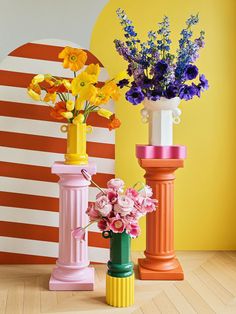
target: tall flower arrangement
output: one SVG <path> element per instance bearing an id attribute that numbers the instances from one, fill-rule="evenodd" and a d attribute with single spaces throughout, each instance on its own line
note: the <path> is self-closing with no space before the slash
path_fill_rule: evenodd
<path id="1" fill-rule="evenodd" d="M 201 93 L 209 87 L 208 82 L 204 74 L 199 74 L 199 68 L 194 64 L 199 56 L 199 50 L 204 47 L 205 32 L 202 30 L 197 38 L 193 38 L 193 28 L 199 21 L 198 15 L 191 15 L 186 22 L 186 27 L 180 32 L 179 46 L 175 54 L 171 53 L 170 25 L 168 16 L 164 16 L 162 22 L 158 23 L 158 29 L 154 31 L 149 31 L 147 41 L 141 42 L 138 38 L 132 22 L 127 16 L 124 10 L 118 9 L 117 14 L 124 32 L 125 40 L 123 41 L 116 39 L 114 41 L 117 52 L 128 62 L 128 66 L 127 71 L 130 78 L 120 80 L 118 84 L 121 88 L 125 87 L 129 88 L 125 96 L 128 101 L 134 105 L 141 103 L 145 98 L 152 101 L 158 100 L 162 97 L 169 99 L 178 97 L 187 101 L 196 96 L 200 97 Z"/>
<path id="2" fill-rule="evenodd" d="M 52 117 L 58 120 L 67 119 L 68 123 L 79 124 L 86 123 L 88 117 L 91 112 L 95 112 L 99 115 L 109 120 L 107 125 L 110 130 L 120 127 L 120 122 L 112 112 L 100 106 L 104 104 L 107 104 L 110 99 L 117 100 L 119 97 L 119 88 L 116 83 L 118 79 L 113 79 L 106 81 L 104 85 L 100 87 L 98 84 L 98 77 L 100 72 L 100 68 L 99 64 L 90 64 L 86 67 L 84 67 L 87 60 L 87 53 L 81 49 L 69 47 L 65 47 L 59 54 L 58 58 L 63 60 L 62 66 L 71 70 L 74 74 L 74 79 L 65 79 L 48 74 L 37 74 L 32 80 L 28 88 L 28 95 L 35 100 L 45 102 L 50 105 L 50 113 Z"/>

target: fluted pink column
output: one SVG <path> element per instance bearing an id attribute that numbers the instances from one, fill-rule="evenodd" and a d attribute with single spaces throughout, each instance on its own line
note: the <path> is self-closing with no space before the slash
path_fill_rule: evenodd
<path id="1" fill-rule="evenodd" d="M 60 190 L 59 197 L 60 197 L 59 220 L 59 257 L 56 263 L 56 267 L 53 271 L 50 279 L 49 286 L 49 290 L 93 290 L 94 286 L 94 269 L 89 267 L 87 233 L 86 231 L 85 241 L 81 241 L 77 240 L 72 237 L 71 231 L 77 227 L 87 225 L 88 221 L 88 217 L 85 212 L 86 212 L 88 205 L 88 186 L 91 184 L 81 175 L 81 170 L 85 169 L 92 175 L 96 173 L 96 166 L 92 164 L 80 166 L 78 165 L 66 165 L 60 162 L 56 162 L 52 168 L 52 173 L 57 174 L 60 178 L 59 182 Z"/>

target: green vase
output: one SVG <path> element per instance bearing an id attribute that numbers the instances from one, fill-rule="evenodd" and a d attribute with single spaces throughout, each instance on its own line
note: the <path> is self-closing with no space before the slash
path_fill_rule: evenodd
<path id="1" fill-rule="evenodd" d="M 108 275 L 112 276 L 113 277 L 117 277 L 122 278 L 131 276 L 133 273 L 133 264 L 131 261 L 130 255 L 131 249 L 131 237 L 125 231 L 122 233 L 115 233 L 111 231 L 104 231 L 103 233 L 103 237 L 106 238 L 110 238 L 110 259 L 107 264 L 108 266 Z"/>

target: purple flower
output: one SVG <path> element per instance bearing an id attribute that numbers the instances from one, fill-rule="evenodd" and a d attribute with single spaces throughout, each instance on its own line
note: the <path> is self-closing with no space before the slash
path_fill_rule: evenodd
<path id="1" fill-rule="evenodd" d="M 192 64 L 188 65 L 187 66 L 184 72 L 184 75 L 187 80 L 192 80 L 196 78 L 198 74 L 198 68 L 194 65 L 190 65 Z"/>
<path id="2" fill-rule="evenodd" d="M 180 89 L 179 93 L 179 97 L 182 99 L 187 100 L 185 101 L 192 99 L 196 94 L 196 90 L 193 85 L 187 86 L 189 85 L 183 85 Z"/>
<path id="3" fill-rule="evenodd" d="M 129 84 L 129 80 L 127 79 L 123 79 L 121 80 L 117 83 L 117 87 L 118 85 L 120 88 L 124 88 L 123 87 L 128 85 Z"/>
<path id="4" fill-rule="evenodd" d="M 192 86 L 195 90 L 195 95 L 199 97 L 201 96 L 201 88 L 200 84 L 196 85 L 197 84 L 192 83 Z"/>
<path id="5" fill-rule="evenodd" d="M 159 89 L 155 89 L 153 90 L 149 90 L 147 96 L 148 99 L 154 101 L 159 100 L 162 95 L 162 91 Z"/>
<path id="6" fill-rule="evenodd" d="M 131 87 L 129 91 L 126 92 L 125 96 L 127 101 L 131 102 L 134 105 L 136 105 L 140 103 L 144 100 L 145 96 L 142 91 L 140 87 Z"/>
<path id="7" fill-rule="evenodd" d="M 200 75 L 199 80 L 200 80 L 200 84 L 199 84 L 201 88 L 207 90 L 209 88 L 209 84 L 207 79 L 206 79 L 205 75 L 201 74 L 203 75 Z"/>
<path id="8" fill-rule="evenodd" d="M 162 80 L 164 76 L 164 75 L 167 71 L 168 67 L 168 65 L 164 60 L 160 60 L 160 62 L 159 60 L 155 66 L 154 70 L 155 74 L 155 78 L 159 79 L 157 80 Z"/>
<path id="9" fill-rule="evenodd" d="M 178 93 L 178 88 L 174 85 L 169 85 L 165 91 L 164 94 L 165 97 L 169 99 L 176 97 Z"/>

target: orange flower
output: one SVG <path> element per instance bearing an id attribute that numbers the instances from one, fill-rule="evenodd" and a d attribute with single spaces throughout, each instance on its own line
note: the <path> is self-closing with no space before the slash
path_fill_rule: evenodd
<path id="1" fill-rule="evenodd" d="M 81 49 L 69 47 L 67 46 L 58 54 L 59 59 L 63 59 L 63 67 L 65 68 L 69 68 L 73 71 L 76 72 L 82 68 L 84 66 L 87 59 L 87 53 L 85 52 Z"/>
<path id="2" fill-rule="evenodd" d="M 115 114 L 113 114 L 110 118 L 110 122 L 108 123 L 108 127 L 110 131 L 112 130 L 120 127 L 121 123 L 119 119 L 115 117 Z"/>
<path id="3" fill-rule="evenodd" d="M 51 109 L 50 115 L 54 118 L 58 120 L 61 120 L 65 118 L 60 114 L 67 111 L 66 106 L 66 102 L 62 101 L 59 102 L 57 102 L 53 108 L 51 106 L 50 110 Z"/>
<path id="4" fill-rule="evenodd" d="M 63 85 L 65 84 L 59 83 L 54 84 L 52 87 L 51 87 L 47 89 L 47 92 L 53 94 L 51 93 L 59 92 L 57 93 L 62 93 L 67 92 L 67 88 Z"/>

